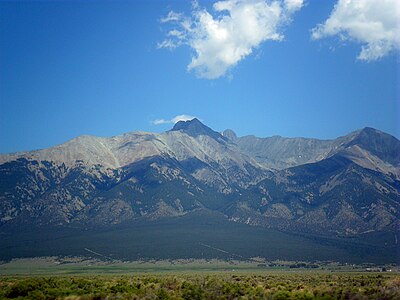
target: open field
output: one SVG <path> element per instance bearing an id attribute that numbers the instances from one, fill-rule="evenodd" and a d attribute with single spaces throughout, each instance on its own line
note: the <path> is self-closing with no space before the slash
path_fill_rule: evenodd
<path id="1" fill-rule="evenodd" d="M 144 274 L 142 273 L 159 274 L 191 273 L 228 272 L 258 272 L 265 271 L 265 268 L 259 267 L 260 263 L 254 262 L 232 261 L 191 259 L 173 260 L 157 260 L 135 261 L 109 261 L 99 260 L 91 258 L 77 257 L 62 258 L 58 257 L 46 257 L 40 258 L 15 259 L 9 262 L 5 262 L 0 265 L 0 275 L 7 276 L 20 276 L 29 275 L 33 276 L 76 275 L 100 275 L 104 274 L 111 275 Z M 284 267 L 274 267 L 270 270 L 278 270 L 285 269 Z"/>
<path id="2" fill-rule="evenodd" d="M 207 259 L 146 260 L 132 261 L 124 261 L 93 258 L 94 254 L 92 257 L 49 257 L 27 258 L 14 259 L 10 261 L 0 262 L 0 276 L 27 276 L 84 275 L 134 275 L 147 273 L 151 274 L 204 273 L 239 273 L 237 272 L 255 274 L 269 272 L 287 272 L 291 273 L 306 272 L 317 272 L 321 273 L 342 272 L 358 272 L 356 273 L 371 271 L 389 271 L 385 273 L 398 274 L 400 270 L 398 265 L 392 264 L 379 265 L 371 264 L 361 264 L 359 265 L 326 261 L 305 262 L 299 261 L 284 261 L 280 260 L 268 261 L 260 257 L 255 257 L 248 260 L 229 260 Z"/>

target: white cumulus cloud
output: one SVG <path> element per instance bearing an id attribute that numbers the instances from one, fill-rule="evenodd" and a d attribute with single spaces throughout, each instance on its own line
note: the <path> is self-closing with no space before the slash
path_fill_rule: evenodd
<path id="1" fill-rule="evenodd" d="M 185 114 L 181 114 L 183 115 L 178 115 L 173 118 L 169 120 L 163 119 L 157 119 L 152 121 L 152 124 L 156 125 L 167 124 L 174 124 L 180 121 L 186 121 L 191 120 L 195 118 L 200 119 L 194 116 L 187 115 Z"/>
<path id="2" fill-rule="evenodd" d="M 391 52 L 400 50 L 400 0 L 339 0 L 335 6 L 329 18 L 322 24 L 320 24 L 312 30 L 312 39 L 319 39 L 337 35 L 342 39 L 349 40 L 353 40 L 361 43 L 361 51 L 358 56 L 358 60 L 371 61 L 379 59 Z"/>
<path id="3" fill-rule="evenodd" d="M 214 79 L 225 75 L 227 71 L 251 53 L 263 42 L 270 40 L 279 41 L 283 39 L 282 27 L 289 22 L 292 14 L 303 6 L 303 0 L 226 0 L 213 3 L 213 14 L 200 7 L 198 3 L 194 1 L 192 14 L 188 16 L 171 11 L 166 17 L 161 19 L 161 23 L 172 23 L 174 28 L 169 31 L 163 41 L 158 44 L 159 48 L 173 49 L 182 45 L 187 45 L 195 51 L 191 61 L 187 67 L 188 71 L 194 71 L 200 77 L 208 79 Z"/>
<path id="4" fill-rule="evenodd" d="M 299 10 L 303 5 L 303 0 L 285 0 L 285 5 L 288 11 L 292 12 L 293 11 Z"/>

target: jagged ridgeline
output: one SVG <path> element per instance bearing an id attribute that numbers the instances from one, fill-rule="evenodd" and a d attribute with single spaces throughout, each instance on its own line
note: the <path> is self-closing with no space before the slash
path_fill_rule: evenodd
<path id="1" fill-rule="evenodd" d="M 251 136 L 238 137 L 231 129 L 220 134 L 194 119 L 186 122 L 180 121 L 169 131 L 162 133 L 133 132 L 108 138 L 89 136 L 80 136 L 63 144 L 48 149 L 0 155 L 0 258 L 43 255 L 84 255 L 91 248 L 117 258 L 135 259 L 145 257 L 164 258 L 195 257 L 264 256 L 268 258 L 299 259 L 333 259 L 351 261 L 397 261 L 398 233 L 400 210 L 400 141 L 390 135 L 371 128 L 365 128 L 333 140 L 274 137 L 262 138 Z"/>

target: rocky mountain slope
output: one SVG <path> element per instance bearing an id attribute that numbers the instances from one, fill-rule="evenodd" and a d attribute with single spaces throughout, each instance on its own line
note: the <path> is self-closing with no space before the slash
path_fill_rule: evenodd
<path id="1" fill-rule="evenodd" d="M 260 138 L 252 136 L 239 137 L 230 129 L 220 134 L 206 126 L 196 119 L 178 123 L 169 131 L 161 133 L 134 132 L 108 138 L 88 136 L 80 136 L 61 145 L 46 149 L 0 156 L 0 228 L 15 228 L 22 225 L 77 227 L 113 226 L 136 220 L 148 221 L 185 215 L 190 212 L 201 210 L 215 211 L 231 221 L 292 232 L 332 235 L 360 235 L 369 232 L 397 232 L 400 214 L 400 141 L 392 136 L 371 128 L 365 128 L 334 140 L 324 140 L 280 137 Z"/>

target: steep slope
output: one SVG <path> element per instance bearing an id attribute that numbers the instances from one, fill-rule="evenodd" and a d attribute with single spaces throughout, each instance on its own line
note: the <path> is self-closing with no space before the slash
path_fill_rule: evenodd
<path id="1" fill-rule="evenodd" d="M 339 156 L 334 156 L 319 162 L 296 167 L 281 171 L 272 178 L 265 180 L 258 184 L 256 188 L 237 201 L 228 211 L 233 220 L 253 224 L 299 232 L 307 232 L 339 234 L 358 234 L 371 231 L 388 230 L 395 231 L 400 219 L 400 182 L 380 173 L 363 168 L 347 159 Z"/>
<path id="2" fill-rule="evenodd" d="M 368 127 L 367 127 L 358 132 L 358 133 L 352 140 L 347 143 L 346 147 L 350 147 L 356 145 L 366 150 L 383 161 L 387 162 L 395 166 L 400 166 L 400 141 L 394 137 L 381 131 Z"/>
<path id="3" fill-rule="evenodd" d="M 108 189 L 119 181 L 122 170 L 108 169 L 100 165 L 88 166 L 79 162 L 70 168 L 63 164 L 59 165 L 53 162 L 31 160 L 20 158 L 0 165 L 0 225 L 11 222 L 17 225 L 23 223 L 63 225 L 68 223 L 87 205 L 96 194 Z"/>
<path id="4" fill-rule="evenodd" d="M 394 137 L 385 133 L 372 128 L 367 127 L 359 131 L 340 148 L 334 152 L 334 153 L 347 158 L 357 164 L 365 168 L 377 171 L 400 180 L 400 141 Z"/>

